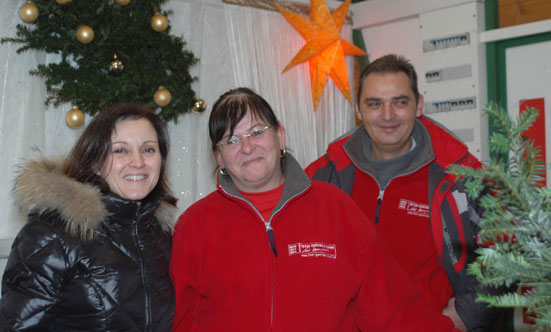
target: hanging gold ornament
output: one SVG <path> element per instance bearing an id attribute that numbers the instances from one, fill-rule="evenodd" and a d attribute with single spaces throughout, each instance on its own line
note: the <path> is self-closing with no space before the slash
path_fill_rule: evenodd
<path id="1" fill-rule="evenodd" d="M 82 25 L 77 29 L 76 34 L 76 36 L 78 41 L 84 44 L 87 44 L 91 42 L 94 38 L 94 30 L 90 27 L 86 25 Z"/>
<path id="2" fill-rule="evenodd" d="M 27 23 L 31 23 L 35 21 L 38 17 L 39 13 L 38 9 L 35 4 L 30 1 L 28 1 L 20 7 L 19 12 L 20 17 L 23 21 Z"/>
<path id="3" fill-rule="evenodd" d="M 166 17 L 164 15 L 157 13 L 152 17 L 151 22 L 151 27 L 154 31 L 159 32 L 165 31 L 167 29 L 168 25 L 168 21 Z"/>
<path id="4" fill-rule="evenodd" d="M 77 106 L 73 106 L 67 113 L 65 119 L 68 126 L 72 128 L 77 128 L 81 126 L 84 122 L 84 114 Z"/>
<path id="5" fill-rule="evenodd" d="M 124 6 L 128 5 L 131 1 L 132 0 L 115 0 L 115 3 L 120 6 Z"/>
<path id="6" fill-rule="evenodd" d="M 117 76 L 121 74 L 124 68 L 124 65 L 122 61 L 118 59 L 117 55 L 115 54 L 114 53 L 113 60 L 109 66 L 109 73 Z"/>
<path id="7" fill-rule="evenodd" d="M 73 0 L 56 0 L 56 3 L 60 5 L 64 5 L 69 3 Z"/>
<path id="8" fill-rule="evenodd" d="M 169 91 L 162 86 L 160 86 L 154 95 L 154 99 L 155 103 L 161 107 L 163 107 L 169 104 L 171 100 L 171 95 L 170 91 Z"/>
<path id="9" fill-rule="evenodd" d="M 206 102 L 202 99 L 200 98 L 195 100 L 192 110 L 194 112 L 200 114 L 204 113 L 207 107 Z"/>

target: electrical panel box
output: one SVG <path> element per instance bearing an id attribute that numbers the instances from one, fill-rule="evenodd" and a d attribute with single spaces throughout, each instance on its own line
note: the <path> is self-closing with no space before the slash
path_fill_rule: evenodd
<path id="1" fill-rule="evenodd" d="M 462 33 L 444 37 L 438 37 L 431 39 L 427 40 L 423 40 L 423 52 L 429 52 L 429 51 L 445 49 L 465 45 L 470 45 L 470 35 L 467 31 L 467 33 Z"/>
<path id="2" fill-rule="evenodd" d="M 471 152 L 483 162 L 489 161 L 488 132 L 488 120 L 483 110 L 487 102 L 486 66 L 485 45 L 479 42 L 479 33 L 485 29 L 484 18 L 484 4 L 478 0 L 459 5 L 423 13 L 419 17 L 422 44 L 421 69 L 419 76 L 420 93 L 424 95 L 424 114 L 445 126 L 466 144 Z"/>
<path id="3" fill-rule="evenodd" d="M 469 63 L 468 65 L 462 65 L 453 67 L 449 67 L 425 72 L 425 78 L 427 83 L 439 81 L 444 81 L 472 77 L 472 67 Z"/>

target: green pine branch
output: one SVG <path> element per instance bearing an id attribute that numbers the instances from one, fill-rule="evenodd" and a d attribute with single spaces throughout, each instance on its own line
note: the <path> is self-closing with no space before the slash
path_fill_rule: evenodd
<path id="1" fill-rule="evenodd" d="M 58 5 L 54 0 L 32 0 L 39 10 L 39 16 L 33 24 L 22 23 L 16 26 L 16 37 L 1 38 L 1 43 L 12 42 L 23 44 L 18 48 L 17 53 L 33 50 L 60 55 L 61 59 L 58 63 L 40 64 L 29 73 L 44 78 L 47 91 L 46 105 L 52 104 L 58 106 L 63 103 L 70 103 L 79 107 L 83 112 L 92 115 L 112 104 L 125 101 L 132 101 L 154 109 L 166 121 L 172 120 L 176 122 L 179 116 L 191 110 L 197 98 L 191 86 L 197 78 L 190 75 L 189 70 L 198 60 L 191 51 L 186 50 L 186 43 L 183 38 L 170 35 L 170 27 L 162 32 L 156 32 L 149 26 L 153 15 L 160 13 L 169 18 L 171 11 L 162 11 L 161 5 L 168 0 L 132 0 L 127 6 L 119 6 L 112 0 L 82 1 L 73 1 L 65 5 Z M 166 107 L 157 107 L 152 96 L 161 85 L 171 92 L 172 100 Z M 76 31 L 80 25 L 88 25 L 94 30 L 95 38 L 90 44 L 82 44 L 76 38 Z M 115 53 L 125 67 L 120 75 L 111 74 L 108 69 Z"/>
<path id="2" fill-rule="evenodd" d="M 540 158 L 540 149 L 522 134 L 534 123 L 538 115 L 538 109 L 529 108 L 521 114 L 516 121 L 510 118 L 507 112 L 492 102 L 486 109 L 488 115 L 492 118 L 496 130 L 490 137 L 490 148 L 495 154 L 487 165 L 477 170 L 456 165 L 450 168 L 451 173 L 461 177 L 466 181 L 467 191 L 471 197 L 479 198 L 480 203 L 484 210 L 480 223 L 481 230 L 479 234 L 482 241 L 486 246 L 477 249 L 478 258 L 468 268 L 470 273 L 475 276 L 483 284 L 497 287 L 517 285 L 522 289 L 528 287 L 525 293 L 512 292 L 499 295 L 479 294 L 478 300 L 499 307 L 524 307 L 536 315 L 535 321 L 538 330 L 551 330 L 551 188 L 541 185 L 545 168 Z"/>

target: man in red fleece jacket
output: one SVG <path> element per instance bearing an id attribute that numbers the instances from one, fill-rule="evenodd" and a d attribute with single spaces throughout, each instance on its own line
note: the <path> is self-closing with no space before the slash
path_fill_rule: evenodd
<path id="1" fill-rule="evenodd" d="M 491 291 L 482 287 L 475 278 L 467 273 L 467 265 L 475 259 L 476 237 L 479 230 L 478 222 L 481 211 L 478 201 L 466 196 L 464 183 L 445 171 L 453 164 L 481 167 L 481 163 L 468 151 L 467 147 L 442 126 L 422 115 L 423 105 L 423 96 L 419 94 L 416 73 L 412 65 L 403 56 L 387 55 L 373 62 L 365 69 L 360 78 L 355 111 L 362 124 L 349 133 L 330 144 L 325 155 L 307 167 L 306 172 L 311 178 L 335 184 L 351 196 L 374 223 L 384 242 L 421 294 L 426 305 L 431 309 L 442 312 L 453 320 L 457 328 L 466 331 L 490 331 L 500 311 L 475 301 L 477 293 Z"/>

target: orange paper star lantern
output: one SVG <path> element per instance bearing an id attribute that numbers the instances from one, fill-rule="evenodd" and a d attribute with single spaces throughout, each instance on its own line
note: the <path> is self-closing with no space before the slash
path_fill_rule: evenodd
<path id="1" fill-rule="evenodd" d="M 340 37 L 340 31 L 344 23 L 351 0 L 347 0 L 331 13 L 324 0 L 310 0 L 310 20 L 276 4 L 275 5 L 278 10 L 291 25 L 305 38 L 307 42 L 282 72 L 285 72 L 294 66 L 307 61 L 309 65 L 314 110 L 316 109 L 329 76 L 331 78 L 349 102 L 353 104 L 348 78 L 344 55 L 366 55 L 364 51 Z"/>

